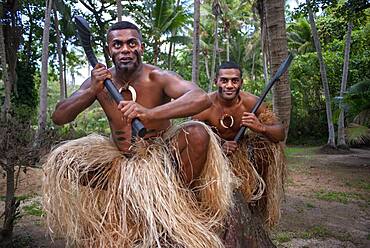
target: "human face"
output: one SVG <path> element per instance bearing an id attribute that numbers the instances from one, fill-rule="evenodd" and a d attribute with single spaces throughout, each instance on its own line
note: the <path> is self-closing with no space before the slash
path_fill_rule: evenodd
<path id="1" fill-rule="evenodd" d="M 218 93 L 221 98 L 225 100 L 232 100 L 236 98 L 239 94 L 240 89 L 242 84 L 242 80 L 240 76 L 240 71 L 237 69 L 231 68 L 233 69 L 220 69 L 216 80 L 216 84 L 218 88 Z"/>
<path id="2" fill-rule="evenodd" d="M 143 46 L 139 38 L 139 35 L 137 31 L 133 29 L 122 29 L 118 30 L 114 30 L 109 33 L 108 38 L 108 45 L 109 53 L 112 59 L 116 69 L 126 71 L 124 72 L 135 71 L 142 62 L 141 57 L 143 53 Z"/>

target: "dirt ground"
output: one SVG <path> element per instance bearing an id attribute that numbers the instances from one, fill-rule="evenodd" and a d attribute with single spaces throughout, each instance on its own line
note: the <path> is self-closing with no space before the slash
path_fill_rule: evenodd
<path id="1" fill-rule="evenodd" d="M 272 236 L 274 243 L 279 247 L 370 247 L 370 148 L 356 149 L 351 149 L 351 153 L 341 155 L 337 154 L 325 155 L 317 153 L 318 148 L 288 148 L 288 159 L 289 175 L 286 186 L 286 197 L 282 210 L 282 218 L 279 225 L 274 229 Z M 41 187 L 42 173 L 40 169 L 33 168 L 26 171 L 20 171 L 20 178 L 17 191 L 17 195 L 22 201 L 20 209 L 21 217 L 17 222 L 14 231 L 15 242 L 13 247 L 65 247 L 65 242 L 61 239 L 56 239 L 53 243 L 47 234 L 47 229 L 42 218 L 41 199 Z M 5 178 L 0 169 L 0 213 L 4 210 Z"/>

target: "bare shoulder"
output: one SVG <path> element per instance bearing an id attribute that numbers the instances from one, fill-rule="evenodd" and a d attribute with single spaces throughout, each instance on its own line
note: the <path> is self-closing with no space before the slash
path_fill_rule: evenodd
<path id="1" fill-rule="evenodd" d="M 184 81 L 184 79 L 178 74 L 172 71 L 166 70 L 161 69 L 152 65 L 147 65 L 148 70 L 150 71 L 149 75 L 150 79 L 157 81 L 168 81 L 179 80 Z"/>
<path id="2" fill-rule="evenodd" d="M 258 97 L 253 94 L 252 94 L 248 92 L 240 92 L 240 96 L 242 101 L 243 101 L 243 104 L 255 104 L 257 102 L 258 98 Z"/>

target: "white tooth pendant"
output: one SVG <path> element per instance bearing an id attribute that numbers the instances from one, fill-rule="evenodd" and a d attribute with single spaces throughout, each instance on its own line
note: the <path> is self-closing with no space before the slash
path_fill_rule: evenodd
<path id="1" fill-rule="evenodd" d="M 130 91 L 132 99 L 132 101 L 136 102 L 137 96 L 137 94 L 135 88 L 130 85 L 128 85 L 127 89 L 126 89 L 123 87 L 122 86 L 119 90 L 120 95 L 123 92 L 121 91 L 127 90 Z"/>
<path id="2" fill-rule="evenodd" d="M 230 128 L 234 125 L 234 121 L 233 116 L 226 114 L 225 114 L 221 117 L 220 122 L 221 126 L 226 129 Z"/>

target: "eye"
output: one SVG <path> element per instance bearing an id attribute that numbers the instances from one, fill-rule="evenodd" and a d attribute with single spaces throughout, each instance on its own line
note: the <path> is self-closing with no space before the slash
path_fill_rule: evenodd
<path id="1" fill-rule="evenodd" d="M 113 41 L 113 47 L 118 49 L 119 48 L 122 46 L 122 42 L 118 41 Z"/>
<path id="2" fill-rule="evenodd" d="M 234 78 L 233 80 L 232 78 L 232 83 L 236 84 L 239 83 L 239 79 L 238 78 Z"/>
<path id="3" fill-rule="evenodd" d="M 138 42 L 134 39 L 133 39 L 129 41 L 128 44 L 130 48 L 135 48 L 138 44 Z"/>

